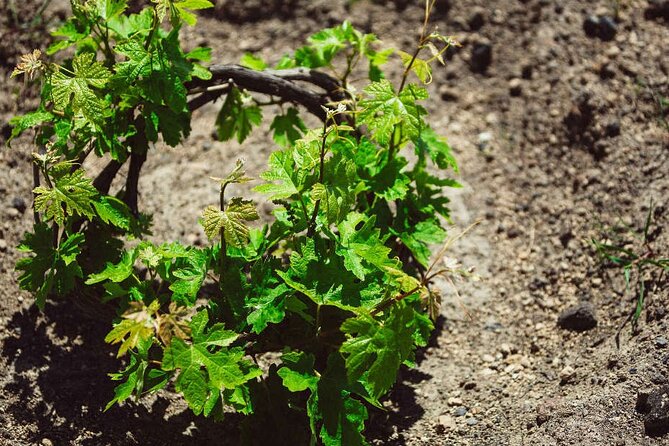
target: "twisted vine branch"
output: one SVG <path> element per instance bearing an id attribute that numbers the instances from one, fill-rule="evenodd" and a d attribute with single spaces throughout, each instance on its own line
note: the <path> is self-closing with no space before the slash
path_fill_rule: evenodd
<path id="1" fill-rule="evenodd" d="M 228 93 L 234 86 L 252 93 L 264 94 L 278 99 L 278 103 L 291 103 L 303 107 L 310 113 L 325 122 L 326 115 L 323 107 L 332 102 L 336 102 L 346 99 L 347 95 L 339 80 L 325 73 L 305 68 L 257 71 L 237 65 L 214 65 L 209 68 L 213 77 L 208 80 L 196 80 L 186 85 L 190 96 L 196 96 L 188 102 L 188 108 L 192 112 Z M 141 156 L 131 156 L 131 167 L 126 180 L 126 189 L 124 200 L 135 214 L 137 214 L 137 186 L 140 172 L 146 158 L 146 153 Z M 95 187 L 102 193 L 108 193 L 112 182 L 121 167 L 119 162 L 111 160 L 94 181 Z M 320 89 L 316 91 L 306 85 Z"/>

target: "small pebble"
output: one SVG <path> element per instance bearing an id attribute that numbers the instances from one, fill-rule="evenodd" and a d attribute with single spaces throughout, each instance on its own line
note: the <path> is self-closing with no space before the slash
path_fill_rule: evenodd
<path id="1" fill-rule="evenodd" d="M 597 36 L 599 28 L 599 17 L 594 15 L 590 15 L 584 20 L 583 25 L 583 29 L 585 33 L 588 37 L 593 37 Z"/>
<path id="2" fill-rule="evenodd" d="M 467 410 L 466 408 L 461 406 L 454 409 L 454 412 L 453 412 L 455 416 L 460 417 L 464 416 L 467 414 Z"/>
<path id="3" fill-rule="evenodd" d="M 461 398 L 454 397 L 450 397 L 449 399 L 448 397 L 447 404 L 450 406 L 462 406 L 463 404 L 463 402 Z"/>
<path id="4" fill-rule="evenodd" d="M 669 342 L 665 337 L 661 336 L 660 336 L 656 338 L 655 339 L 655 346 L 658 348 L 666 348 L 669 343 Z"/>
<path id="5" fill-rule="evenodd" d="M 20 197 L 14 197 L 12 200 L 12 208 L 13 208 L 19 211 L 19 213 L 24 213 L 27 207 L 26 203 L 24 199 Z"/>
<path id="6" fill-rule="evenodd" d="M 473 426 L 479 423 L 477 419 L 472 417 L 467 419 L 466 422 L 469 426 Z"/>
<path id="7" fill-rule="evenodd" d="M 479 73 L 485 73 L 492 62 L 492 46 L 487 43 L 476 43 L 473 47 L 471 55 L 470 63 L 472 71 Z"/>
<path id="8" fill-rule="evenodd" d="M 522 91 L 522 81 L 517 78 L 513 78 L 509 83 L 509 91 L 510 95 L 516 97 L 521 95 Z"/>
<path id="9" fill-rule="evenodd" d="M 489 144 L 492 140 L 493 136 L 491 132 L 485 131 L 487 132 L 481 132 L 478 136 L 478 145 L 480 150 L 485 150 L 485 149 Z"/>
<path id="10" fill-rule="evenodd" d="M 476 388 L 477 383 L 472 381 L 470 382 L 465 382 L 463 386 L 464 390 L 471 390 Z"/>
<path id="11" fill-rule="evenodd" d="M 559 376 L 562 385 L 571 382 L 575 376 L 576 371 L 573 367 L 569 366 L 566 366 L 560 371 Z"/>
<path id="12" fill-rule="evenodd" d="M 0 239 L 0 252 L 5 252 L 7 249 L 7 243 L 4 239 Z"/>
<path id="13" fill-rule="evenodd" d="M 599 36 L 602 40 L 606 41 L 610 41 L 614 39 L 617 31 L 617 26 L 613 19 L 607 16 L 604 16 L 599 18 Z"/>

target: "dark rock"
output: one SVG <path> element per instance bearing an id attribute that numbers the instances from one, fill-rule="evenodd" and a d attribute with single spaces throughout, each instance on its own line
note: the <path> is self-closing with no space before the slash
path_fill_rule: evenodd
<path id="1" fill-rule="evenodd" d="M 524 64 L 521 68 L 521 77 L 526 80 L 530 80 L 532 77 L 533 72 L 534 68 L 532 64 L 528 63 Z"/>
<path id="2" fill-rule="evenodd" d="M 610 137 L 614 137 L 620 135 L 621 129 L 620 124 L 621 123 L 617 120 L 609 122 L 606 126 L 605 131 L 607 136 Z"/>
<path id="3" fill-rule="evenodd" d="M 12 126 L 8 123 L 4 123 L 0 128 L 0 134 L 4 140 L 8 140 L 10 138 L 12 130 Z"/>
<path id="4" fill-rule="evenodd" d="M 614 66 L 609 62 L 607 62 L 600 65 L 599 72 L 600 78 L 604 80 L 611 79 L 615 77 L 616 72 Z"/>
<path id="5" fill-rule="evenodd" d="M 452 5 L 450 0 L 441 0 L 436 2 L 435 3 L 432 10 L 432 11 L 435 16 L 443 16 L 447 15 L 450 10 Z"/>
<path id="6" fill-rule="evenodd" d="M 575 237 L 573 233 L 569 227 L 564 227 L 560 232 L 559 237 L 560 243 L 561 241 L 562 246 L 566 248 L 571 240 Z"/>
<path id="7" fill-rule="evenodd" d="M 669 21 L 669 0 L 650 0 L 649 5 L 645 11 L 644 15 L 646 19 L 651 20 L 663 19 Z"/>
<path id="8" fill-rule="evenodd" d="M 617 26 L 614 20 L 608 16 L 604 16 L 599 18 L 599 27 L 598 34 L 601 40 L 610 41 L 614 39 L 617 31 Z"/>
<path id="9" fill-rule="evenodd" d="M 655 437 L 664 435 L 669 433 L 669 386 L 666 385 L 651 391 L 640 391 L 637 397 L 636 408 L 638 412 L 645 414 L 644 421 L 645 431 L 647 435 Z"/>
<path id="10" fill-rule="evenodd" d="M 465 416 L 467 413 L 467 409 L 464 407 L 456 407 L 453 412 L 454 416 L 459 417 Z"/>
<path id="11" fill-rule="evenodd" d="M 573 141 L 582 138 L 587 129 L 590 127 L 594 119 L 594 112 L 595 108 L 592 100 L 592 96 L 590 92 L 586 90 L 579 93 L 575 99 L 574 104 L 567 115 L 565 117 L 563 121 L 566 127 L 569 139 Z"/>
<path id="12" fill-rule="evenodd" d="M 465 390 L 471 390 L 476 388 L 476 382 L 470 381 L 464 383 L 463 388 Z"/>
<path id="13" fill-rule="evenodd" d="M 589 330 L 597 326 L 598 323 L 594 307 L 589 302 L 581 302 L 581 303 L 566 309 L 558 316 L 558 325 L 563 329 L 580 332 Z"/>
<path id="14" fill-rule="evenodd" d="M 439 88 L 439 94 L 442 100 L 446 102 L 450 102 L 459 100 L 459 95 L 457 90 L 455 89 L 449 88 L 445 86 L 443 86 Z"/>
<path id="15" fill-rule="evenodd" d="M 492 46 L 488 43 L 477 43 L 473 46 L 471 55 L 470 64 L 471 70 L 477 73 L 485 73 L 492 62 L 493 53 L 492 50 Z"/>
<path id="16" fill-rule="evenodd" d="M 13 208 L 17 210 L 21 213 L 25 212 L 25 211 L 27 207 L 26 203 L 24 199 L 20 197 L 14 197 L 11 204 Z"/>
<path id="17" fill-rule="evenodd" d="M 470 31 L 477 31 L 482 28 L 485 23 L 485 17 L 483 9 L 476 9 L 468 21 L 468 24 Z"/>
<path id="18" fill-rule="evenodd" d="M 598 16 L 590 15 L 584 20 L 583 25 L 583 29 L 585 33 L 588 37 L 596 37 L 599 32 L 600 21 Z"/>

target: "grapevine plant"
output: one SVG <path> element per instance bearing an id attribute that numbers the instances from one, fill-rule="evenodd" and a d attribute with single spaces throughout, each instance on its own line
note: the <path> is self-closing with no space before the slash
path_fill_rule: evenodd
<path id="1" fill-rule="evenodd" d="M 181 394 L 194 413 L 219 419 L 228 411 L 246 415 L 242 436 L 248 444 L 256 442 L 261 431 L 289 444 L 365 445 L 363 433 L 370 406 L 382 408 L 380 400 L 392 387 L 401 366 L 413 364 L 415 348 L 425 346 L 439 308 L 439 294 L 429 287 L 435 276 L 453 271 L 430 264 L 430 245 L 444 241 L 449 212 L 442 188 L 459 186 L 454 180 L 433 174 L 428 165 L 458 171 L 449 146 L 426 122 L 427 112 L 420 102 L 427 99 L 432 65 L 454 41 L 427 28 L 433 1 L 426 1 L 424 23 L 414 53 L 382 49 L 375 35 L 361 33 L 347 22 L 312 35 L 305 46 L 279 60 L 273 68 L 256 56 L 246 54 L 240 65 L 208 65 L 212 49 L 199 47 L 184 51 L 178 38 L 181 27 L 197 25 L 193 11 L 213 6 L 208 0 L 158 0 L 130 12 L 125 0 L 71 0 L 72 16 L 53 33 L 56 39 L 43 56 L 39 49 L 23 57 L 13 74 L 41 80 L 41 103 L 38 110 L 13 118 L 12 139 L 29 129 L 35 130 L 34 177 L 34 228 L 19 245 L 25 256 L 16 263 L 21 287 L 34 293 L 40 309 L 50 297 L 93 298 L 99 308 L 115 308 L 113 325 L 105 341 L 117 345 L 125 366 L 110 377 L 119 383 L 108 407 L 168 386 Z M 211 243 L 205 248 L 173 242 L 159 244 L 151 241 L 151 218 L 137 208 L 138 181 L 145 159 L 160 141 L 172 147 L 187 142 L 192 111 L 219 98 L 223 102 L 215 122 L 220 139 L 236 139 L 241 143 L 262 120 L 263 107 L 276 112 L 270 126 L 277 146 L 254 188 L 274 204 L 272 219 L 263 225 L 249 223 L 260 218 L 252 200 L 226 195 L 227 185 L 251 181 L 241 162 L 215 179 L 220 185 L 220 198 L 202 211 L 199 221 Z M 398 86 L 386 79 L 381 68 L 395 52 L 403 66 Z M 92 153 L 108 163 L 94 179 L 82 167 Z M 126 183 L 115 193 L 110 193 L 115 174 L 127 163 Z M 300 115 L 300 108 L 318 117 L 322 124 L 309 130 Z"/>

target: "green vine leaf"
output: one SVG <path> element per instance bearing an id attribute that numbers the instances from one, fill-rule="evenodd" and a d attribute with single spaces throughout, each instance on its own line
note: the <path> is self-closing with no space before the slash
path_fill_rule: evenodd
<path id="1" fill-rule="evenodd" d="M 124 230 L 131 231 L 132 215 L 130 210 L 124 202 L 112 196 L 103 196 L 92 202 L 93 205 L 97 214 L 103 222 Z"/>
<path id="2" fill-rule="evenodd" d="M 202 222 L 206 235 L 211 239 L 215 238 L 223 229 L 223 234 L 226 242 L 232 246 L 238 248 L 242 248 L 247 242 L 249 235 L 249 229 L 244 221 L 252 221 L 260 218 L 252 201 L 242 199 L 237 197 L 230 200 L 224 212 L 214 206 L 210 206 L 205 209 Z"/>
<path id="3" fill-rule="evenodd" d="M 262 120 L 262 112 L 259 106 L 253 104 L 251 97 L 242 93 L 238 88 L 233 88 L 228 94 L 224 103 L 217 117 L 216 123 L 218 130 L 219 139 L 223 141 L 230 140 L 237 134 L 237 141 L 241 144 L 249 135 L 253 126 L 259 124 Z"/>
<path id="4" fill-rule="evenodd" d="M 159 21 L 162 22 L 167 15 L 173 26 L 177 26 L 181 20 L 193 27 L 197 21 L 197 17 L 191 11 L 210 8 L 214 6 L 209 0 L 152 0 L 156 5 L 156 11 Z"/>
<path id="5" fill-rule="evenodd" d="M 276 116 L 269 128 L 274 131 L 274 141 L 278 144 L 284 147 L 294 146 L 295 142 L 308 130 L 299 115 L 297 109 L 290 107 L 285 114 Z"/>
<path id="6" fill-rule="evenodd" d="M 72 173 L 64 175 L 55 179 L 55 183 L 52 188 L 45 186 L 38 186 L 32 191 L 36 194 L 35 201 L 35 210 L 39 212 L 44 212 L 46 219 L 52 219 L 59 225 L 63 225 L 66 216 L 80 215 L 91 219 L 94 215 L 93 202 L 98 193 L 97 189 L 92 185 L 92 181 L 86 177 L 83 170 L 78 169 Z"/>
<path id="7" fill-rule="evenodd" d="M 84 235 L 80 233 L 69 235 L 56 249 L 53 245 L 53 230 L 44 223 L 34 226 L 34 233 L 26 233 L 24 239 L 17 249 L 21 252 L 33 254 L 32 256 L 20 258 L 16 265 L 17 271 L 21 271 L 18 281 L 21 288 L 35 293 L 36 303 L 40 310 L 44 308 L 46 298 L 52 291 L 61 296 L 73 290 L 77 279 L 83 276 L 81 268 L 76 261 L 77 257 L 81 252 L 81 246 L 84 242 Z"/>
<path id="8" fill-rule="evenodd" d="M 47 122 L 51 122 L 55 117 L 50 112 L 38 111 L 27 113 L 21 116 L 16 116 L 10 119 L 9 124 L 13 127 L 9 138 L 6 145 L 10 145 L 11 141 L 21 135 L 26 130 Z"/>
<path id="9" fill-rule="evenodd" d="M 283 384 L 290 392 L 300 392 L 309 389 L 314 390 L 319 380 L 314 370 L 315 358 L 313 354 L 296 351 L 286 351 L 281 355 L 282 366 L 277 373 L 282 378 Z"/>
<path id="10" fill-rule="evenodd" d="M 95 54 L 87 52 L 74 57 L 72 64 L 72 76 L 65 75 L 62 70 L 56 71 L 52 76 L 52 94 L 56 110 L 63 111 L 70 106 L 74 114 L 81 114 L 91 122 L 99 124 L 105 116 L 105 101 L 97 96 L 93 88 L 102 89 L 111 77 L 111 72 L 100 63 L 95 61 Z"/>
<path id="11" fill-rule="evenodd" d="M 428 61 L 413 56 L 403 51 L 397 51 L 401 59 L 405 68 L 411 64 L 411 70 L 418 78 L 423 84 L 427 84 L 431 83 L 432 79 L 432 71 Z"/>
<path id="12" fill-rule="evenodd" d="M 120 372 L 110 374 L 111 379 L 115 381 L 125 381 L 116 387 L 114 398 L 107 404 L 104 410 L 107 411 L 115 404 L 117 404 L 127 399 L 133 395 L 140 396 L 144 392 L 154 392 L 164 387 L 168 382 L 170 374 L 158 369 L 151 367 L 149 360 L 149 350 L 153 343 L 153 338 L 139 340 L 136 349 L 130 351 L 130 359 L 127 367 Z"/>
<path id="13" fill-rule="evenodd" d="M 414 139 L 414 143 L 417 155 L 422 158 L 427 154 L 434 163 L 441 169 L 446 169 L 451 168 L 457 173 L 459 170 L 451 148 L 448 143 L 429 127 L 425 127 L 421 131 L 419 135 Z"/>
<path id="14" fill-rule="evenodd" d="M 130 307 L 123 315 L 121 321 L 109 332 L 105 338 L 105 342 L 113 344 L 121 343 L 116 357 L 124 356 L 128 350 L 136 347 L 140 341 L 145 341 L 153 337 L 154 333 L 155 314 L 159 308 L 160 302 L 155 299 L 148 307 L 142 302 L 131 302 Z"/>
<path id="15" fill-rule="evenodd" d="M 288 198 L 298 193 L 298 186 L 299 182 L 294 178 L 295 172 L 293 168 L 293 161 L 290 155 L 289 151 L 277 151 L 270 154 L 269 163 L 269 170 L 259 176 L 266 181 L 278 181 L 278 184 L 272 183 L 263 184 L 255 187 L 254 190 L 260 193 L 269 195 L 270 200 L 279 200 Z"/>
<path id="16" fill-rule="evenodd" d="M 345 355 L 348 374 L 352 380 L 360 380 L 373 398 L 377 399 L 388 391 L 394 384 L 399 366 L 409 358 L 414 348 L 413 310 L 407 306 L 397 304 L 392 307 L 391 316 L 381 325 L 371 317 L 362 315 L 355 318 L 347 319 L 340 328 L 350 338 L 341 346 L 340 351 Z"/>
<path id="17" fill-rule="evenodd" d="M 364 89 L 365 97 L 360 103 L 361 111 L 359 115 L 361 122 L 367 125 L 373 131 L 375 139 L 382 145 L 388 144 L 396 125 L 403 124 L 408 138 L 418 135 L 423 125 L 421 116 L 426 113 L 422 107 L 416 104 L 416 100 L 426 99 L 428 96 L 426 90 L 414 86 L 410 84 L 398 95 L 389 81 L 384 79 L 378 82 L 374 82 Z"/>
<path id="18" fill-rule="evenodd" d="M 307 403 L 307 410 L 311 423 L 312 433 L 319 435 L 325 446 L 360 446 L 368 444 L 362 435 L 364 428 L 364 421 L 367 417 L 367 411 L 364 405 L 353 397 L 348 387 L 344 363 L 339 354 L 334 353 L 329 356 L 327 368 Z"/>
<path id="19" fill-rule="evenodd" d="M 261 374 L 261 370 L 244 358 L 244 352 L 240 347 L 226 348 L 237 339 L 238 334 L 232 331 L 225 330 L 222 324 L 215 324 L 207 330 L 208 316 L 206 311 L 202 311 L 192 318 L 190 325 L 192 333 L 192 344 L 178 338 L 173 338 L 171 343 L 165 350 L 162 363 L 165 371 L 179 370 L 175 385 L 176 389 L 182 392 L 189 405 L 196 415 L 202 413 L 209 416 L 215 407 L 224 389 L 234 389 L 240 386 Z"/>

